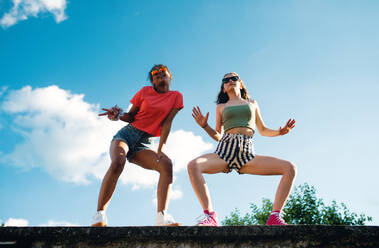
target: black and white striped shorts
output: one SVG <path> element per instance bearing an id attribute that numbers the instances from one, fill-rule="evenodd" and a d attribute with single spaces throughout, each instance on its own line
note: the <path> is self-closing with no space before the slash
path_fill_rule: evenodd
<path id="1" fill-rule="evenodd" d="M 228 167 L 226 173 L 230 172 L 234 169 L 239 173 L 239 171 L 246 163 L 254 158 L 254 154 L 253 137 L 241 134 L 234 134 L 224 133 L 224 134 L 217 147 L 215 153 L 228 163 Z"/>

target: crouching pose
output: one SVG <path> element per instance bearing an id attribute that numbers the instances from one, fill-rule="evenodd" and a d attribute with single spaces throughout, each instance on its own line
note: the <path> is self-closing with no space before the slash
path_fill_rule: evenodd
<path id="1" fill-rule="evenodd" d="M 222 80 L 221 89 L 217 97 L 216 118 L 216 126 L 214 131 L 207 123 L 209 112 L 204 116 L 201 112 L 199 107 L 193 108 L 193 116 L 197 123 L 215 140 L 219 142 L 216 151 L 213 153 L 203 155 L 191 161 L 188 165 L 188 171 L 191 183 L 203 209 L 204 213 L 203 217 L 197 224 L 203 226 L 218 226 L 217 216 L 212 207 L 209 191 L 202 174 L 213 174 L 222 172 L 228 173 L 235 169 L 239 174 L 268 175 L 283 175 L 277 189 L 272 211 L 266 225 L 287 225 L 280 216 L 281 211 L 291 190 L 296 173 L 295 165 L 290 162 L 273 157 L 256 155 L 254 151 L 253 142 L 253 137 L 256 128 L 261 135 L 273 137 L 289 133 L 292 128 L 294 128 L 295 120 L 289 119 L 285 126 L 277 130 L 273 130 L 266 127 L 261 117 L 259 108 L 257 102 L 249 98 L 248 91 L 237 73 L 232 72 L 225 75 Z M 223 127 L 225 133 L 221 135 Z"/>
<path id="2" fill-rule="evenodd" d="M 170 84 L 172 75 L 167 67 L 163 65 L 156 65 L 150 71 L 148 76 L 153 86 L 147 86 L 138 91 L 131 100 L 132 108 L 125 114 L 117 105 L 109 109 L 104 109 L 105 113 L 99 114 L 100 116 L 107 115 L 110 120 L 120 120 L 131 123 L 121 129 L 113 138 L 110 148 L 111 164 L 102 182 L 98 200 L 97 212 L 94 216 L 92 226 L 107 226 L 107 220 L 105 212 L 116 186 L 118 179 L 124 168 L 126 158 L 130 162 L 138 165 L 145 169 L 157 171 L 160 175 L 157 190 L 157 208 L 156 225 L 178 225 L 170 215 L 165 212 L 168 206 L 168 196 L 172 182 L 172 162 L 163 152 L 163 148 L 169 134 L 172 122 L 178 111 L 183 108 L 183 97 L 181 93 L 177 91 L 170 91 Z M 151 143 L 151 137 L 155 137 L 160 136 L 159 146 L 156 152 L 148 148 Z"/>

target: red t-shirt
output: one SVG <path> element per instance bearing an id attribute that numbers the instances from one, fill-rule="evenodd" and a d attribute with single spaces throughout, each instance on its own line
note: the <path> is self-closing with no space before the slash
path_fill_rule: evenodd
<path id="1" fill-rule="evenodd" d="M 138 129 L 148 133 L 155 137 L 160 135 L 163 121 L 167 116 L 173 108 L 183 109 L 183 97 L 181 93 L 177 91 L 169 91 L 165 93 L 160 93 L 156 92 L 152 86 L 145 86 L 139 91 L 135 95 L 130 102 L 135 106 L 139 108 L 139 112 L 135 115 L 134 120 L 131 124 Z"/>

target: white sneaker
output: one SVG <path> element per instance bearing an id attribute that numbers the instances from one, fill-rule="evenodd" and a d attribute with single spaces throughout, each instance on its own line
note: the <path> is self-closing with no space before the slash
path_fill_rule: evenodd
<path id="1" fill-rule="evenodd" d="M 180 224 L 176 222 L 175 221 L 172 216 L 166 213 L 164 212 L 166 211 L 160 211 L 162 212 L 158 212 L 156 218 L 156 226 L 180 226 Z"/>
<path id="2" fill-rule="evenodd" d="M 102 211 L 97 211 L 95 215 L 93 217 L 93 222 L 92 226 L 95 227 L 103 227 L 107 226 L 107 218 L 104 210 L 100 210 Z"/>

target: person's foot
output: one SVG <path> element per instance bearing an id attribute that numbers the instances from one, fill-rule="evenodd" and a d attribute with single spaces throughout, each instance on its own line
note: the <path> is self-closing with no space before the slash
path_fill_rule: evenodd
<path id="1" fill-rule="evenodd" d="M 165 211 L 160 211 L 162 212 L 158 212 L 156 218 L 156 226 L 180 226 L 180 223 L 175 222 L 175 221 L 171 215 L 166 213 Z"/>
<path id="2" fill-rule="evenodd" d="M 107 218 L 104 210 L 100 210 L 102 211 L 97 211 L 95 215 L 93 217 L 93 224 L 90 226 L 95 227 L 106 227 L 107 225 Z"/>
<path id="3" fill-rule="evenodd" d="M 280 217 L 280 213 L 279 211 L 276 211 L 272 212 L 266 224 L 267 225 L 289 225 Z"/>
<path id="4" fill-rule="evenodd" d="M 203 215 L 199 217 L 197 222 L 197 226 L 218 226 L 218 220 L 216 212 L 210 212 L 207 210 L 205 210 Z"/>

